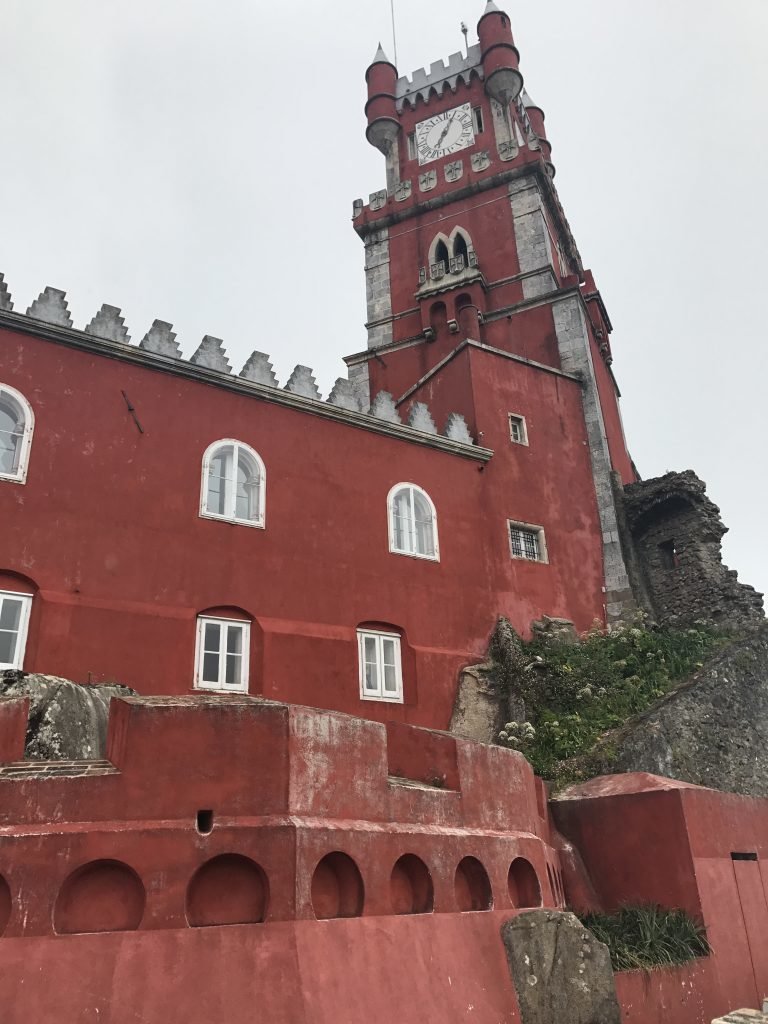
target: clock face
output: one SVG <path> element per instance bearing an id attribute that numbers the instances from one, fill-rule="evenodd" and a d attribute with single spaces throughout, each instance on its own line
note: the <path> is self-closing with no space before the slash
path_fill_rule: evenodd
<path id="1" fill-rule="evenodd" d="M 471 146 L 475 140 L 472 116 L 471 104 L 467 103 L 418 123 L 415 130 L 416 142 L 419 164 L 423 165 Z"/>

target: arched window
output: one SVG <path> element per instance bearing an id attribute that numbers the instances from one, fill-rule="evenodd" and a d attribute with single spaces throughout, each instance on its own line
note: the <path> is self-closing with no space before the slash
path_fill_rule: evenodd
<path id="1" fill-rule="evenodd" d="M 236 440 L 224 439 L 214 443 L 206 450 L 203 461 L 200 515 L 206 517 L 212 517 L 257 527 L 264 527 L 265 492 L 266 480 L 265 467 L 260 457 L 252 448 Z"/>
<path id="2" fill-rule="evenodd" d="M 449 251 L 444 241 L 440 240 L 435 249 L 435 263 L 444 263 L 447 270 L 449 260 Z"/>
<path id="3" fill-rule="evenodd" d="M 438 561 L 439 557 L 436 514 L 434 506 L 428 495 L 418 486 L 408 483 L 399 483 L 391 490 L 388 497 L 388 508 L 390 551 Z"/>
<path id="4" fill-rule="evenodd" d="M 18 391 L 6 385 L 0 384 L 0 479 L 21 483 L 25 481 L 34 424 L 34 417 L 30 405 Z"/>
<path id="5" fill-rule="evenodd" d="M 464 266 L 468 266 L 468 248 L 467 241 L 463 233 L 458 232 L 454 240 L 454 257 L 463 257 L 464 261 Z"/>

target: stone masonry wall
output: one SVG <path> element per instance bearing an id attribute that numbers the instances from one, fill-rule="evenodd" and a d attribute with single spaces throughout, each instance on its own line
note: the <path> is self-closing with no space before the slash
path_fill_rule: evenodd
<path id="1" fill-rule="evenodd" d="M 368 332 L 368 348 L 377 348 L 392 342 L 392 315 L 390 273 L 390 256 L 389 233 L 386 228 L 370 233 L 365 240 L 365 262 Z"/>
<path id="2" fill-rule="evenodd" d="M 718 507 L 707 497 L 704 483 L 690 470 L 626 486 L 623 493 L 624 517 L 629 534 L 624 540 L 636 553 L 643 577 L 644 589 L 650 599 L 653 613 L 658 620 L 673 625 L 685 625 L 702 620 L 724 629 L 737 631 L 765 623 L 762 596 L 750 586 L 738 582 L 737 573 L 722 563 L 721 538 L 727 531 L 721 520 Z"/>

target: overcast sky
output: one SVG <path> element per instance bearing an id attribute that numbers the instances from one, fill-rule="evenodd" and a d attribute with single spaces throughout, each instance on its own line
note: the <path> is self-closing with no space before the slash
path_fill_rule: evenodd
<path id="1" fill-rule="evenodd" d="M 135 344 L 156 318 L 172 321 L 187 356 L 206 333 L 223 337 L 236 373 L 253 348 L 271 353 L 281 384 L 297 362 L 313 366 L 324 395 L 345 369 L 340 357 L 365 347 L 363 250 L 350 225 L 352 201 L 384 186 L 383 158 L 364 138 L 365 70 L 380 38 L 393 58 L 389 0 L 218 0 L 0 0 L 2 125 L 0 267 L 21 312 L 46 284 L 66 290 L 76 327 L 84 327 L 104 301 L 121 307 Z M 768 486 L 765 472 L 766 402 L 765 255 L 768 238 L 768 75 L 764 52 L 768 29 L 768 0 L 507 0 L 527 88 L 546 114 L 559 192 L 585 264 L 593 269 L 614 325 L 612 342 L 630 448 L 643 477 L 691 466 L 704 478 L 731 531 L 725 541 L 726 558 L 744 580 L 768 592 L 768 547 L 764 542 Z M 485 0 L 395 0 L 399 70 L 404 74 L 462 48 L 461 20 L 474 32 Z"/>

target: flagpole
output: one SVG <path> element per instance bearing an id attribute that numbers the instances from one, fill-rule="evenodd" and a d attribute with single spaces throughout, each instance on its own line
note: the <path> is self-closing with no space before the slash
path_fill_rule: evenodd
<path id="1" fill-rule="evenodd" d="M 398 63 L 397 54 L 396 29 L 395 14 L 394 0 L 390 0 L 392 27 L 393 42 L 394 56 L 394 63 L 396 67 Z"/>

